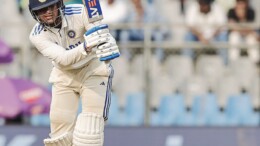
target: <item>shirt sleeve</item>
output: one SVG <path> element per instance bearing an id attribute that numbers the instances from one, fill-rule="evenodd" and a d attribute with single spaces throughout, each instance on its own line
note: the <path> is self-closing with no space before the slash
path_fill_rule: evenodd
<path id="1" fill-rule="evenodd" d="M 85 5 L 84 7 L 83 5 L 82 15 L 82 19 L 85 29 L 87 30 L 89 25 L 88 18 L 86 11 Z"/>
<path id="2" fill-rule="evenodd" d="M 76 63 L 82 59 L 83 54 L 81 54 L 85 51 L 84 48 L 83 43 L 73 49 L 69 50 L 67 50 L 64 48 L 51 41 L 47 38 L 41 35 L 31 35 L 30 38 L 30 40 L 32 43 L 39 51 L 42 55 L 47 57 L 53 61 L 57 64 L 59 64 L 63 66 L 68 66 Z"/>
<path id="3" fill-rule="evenodd" d="M 195 15 L 197 15 L 196 10 L 198 9 L 197 5 L 193 4 L 195 5 L 190 6 L 187 12 L 185 20 L 188 27 L 194 27 L 196 24 L 196 20 L 197 16 Z"/>
<path id="4" fill-rule="evenodd" d="M 227 20 L 227 18 L 223 9 L 223 8 L 216 4 L 214 5 L 212 5 L 216 8 L 213 10 L 216 15 L 215 14 L 216 18 L 216 25 L 222 26 L 226 24 Z"/>

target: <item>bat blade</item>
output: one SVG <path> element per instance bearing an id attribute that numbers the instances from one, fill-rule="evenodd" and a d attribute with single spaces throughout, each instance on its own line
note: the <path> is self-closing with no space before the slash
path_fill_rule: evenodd
<path id="1" fill-rule="evenodd" d="M 101 6 L 99 0 L 82 0 L 84 5 L 85 5 L 87 14 L 88 15 L 88 19 L 90 23 L 94 23 L 95 22 L 100 21 L 104 18 L 103 17 Z"/>

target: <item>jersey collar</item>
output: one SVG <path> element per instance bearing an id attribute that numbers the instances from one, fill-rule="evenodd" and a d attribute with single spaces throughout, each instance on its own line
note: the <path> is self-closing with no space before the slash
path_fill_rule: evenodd
<path id="1" fill-rule="evenodd" d="M 65 15 L 64 14 L 62 21 L 62 28 L 64 28 L 68 26 L 68 23 Z"/>
<path id="2" fill-rule="evenodd" d="M 68 23 L 66 18 L 65 15 L 62 19 L 62 24 L 61 29 L 66 28 L 68 25 Z M 61 30 L 60 29 L 51 27 L 50 30 L 53 32 L 57 33 Z"/>

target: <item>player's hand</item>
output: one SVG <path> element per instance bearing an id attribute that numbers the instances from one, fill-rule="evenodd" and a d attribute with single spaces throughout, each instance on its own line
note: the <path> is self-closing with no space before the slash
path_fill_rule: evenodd
<path id="1" fill-rule="evenodd" d="M 107 42 L 98 46 L 96 50 L 97 57 L 101 58 L 100 59 L 100 61 L 104 61 L 111 60 L 120 56 L 120 54 L 119 49 L 114 38 L 111 38 L 110 41 Z"/>
<path id="2" fill-rule="evenodd" d="M 88 30 L 84 35 L 85 43 L 85 47 L 88 48 L 92 48 L 97 46 L 108 41 L 109 41 L 110 37 L 110 32 L 109 34 L 108 26 L 106 25 L 101 25 L 94 27 Z"/>
<path id="3" fill-rule="evenodd" d="M 120 53 L 118 47 L 114 38 L 109 32 L 108 27 L 109 26 L 105 24 L 103 25 L 96 26 L 87 31 L 84 36 L 85 38 L 85 47 L 87 52 L 90 51 L 95 51 L 97 56 L 98 57 L 99 57 L 101 61 L 104 61 L 111 60 L 120 56 Z"/>

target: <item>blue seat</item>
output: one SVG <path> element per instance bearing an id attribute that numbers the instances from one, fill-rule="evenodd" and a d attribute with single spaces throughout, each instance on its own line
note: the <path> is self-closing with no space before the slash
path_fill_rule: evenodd
<path id="1" fill-rule="evenodd" d="M 107 124 L 110 125 L 120 125 L 119 115 L 120 113 L 118 98 L 118 96 L 116 94 L 112 93 L 111 96 L 111 102 L 109 110 L 109 114 Z"/>
<path id="2" fill-rule="evenodd" d="M 169 95 L 167 96 L 163 96 L 160 103 L 158 111 L 159 125 L 166 126 L 173 125 L 174 123 L 175 118 L 174 115 L 174 99 L 173 95 Z"/>
<path id="3" fill-rule="evenodd" d="M 117 95 L 113 93 L 111 95 L 111 104 L 109 110 L 109 114 L 107 124 L 111 126 L 126 126 L 127 124 L 127 119 L 124 111 L 120 109 L 119 100 Z"/>
<path id="4" fill-rule="evenodd" d="M 237 95 L 233 95 L 229 97 L 228 98 L 228 99 L 225 112 L 227 116 L 227 121 L 228 119 L 229 126 L 236 126 L 240 124 L 239 119 L 239 114 L 236 112 L 238 112 L 237 109 L 239 105 L 239 96 Z"/>
<path id="5" fill-rule="evenodd" d="M 144 124 L 145 105 L 145 97 L 144 93 L 140 92 L 138 93 L 131 93 L 127 95 L 127 98 L 125 108 L 125 115 L 124 115 L 126 119 L 127 125 L 132 126 L 139 126 Z"/>
<path id="6" fill-rule="evenodd" d="M 205 106 L 205 101 L 203 96 L 196 96 L 193 101 L 191 111 L 192 109 L 192 113 L 194 117 L 195 123 L 195 125 L 205 125 L 206 123 L 206 118 L 204 106 Z"/>
<path id="7" fill-rule="evenodd" d="M 179 125 L 179 119 L 184 116 L 189 119 L 189 116 L 185 114 L 186 110 L 184 99 L 184 96 L 181 94 L 175 94 L 174 96 L 173 103 L 174 101 L 173 108 L 174 106 L 173 112 L 174 113 L 172 113 L 174 117 L 175 117 L 174 122 L 173 124 L 175 125 Z"/>
<path id="8" fill-rule="evenodd" d="M 180 126 L 195 126 L 196 125 L 195 120 L 195 119 L 194 115 L 190 112 L 186 112 L 180 116 L 177 121 L 177 125 Z"/>
<path id="9" fill-rule="evenodd" d="M 252 99 L 250 95 L 248 94 L 241 94 L 240 97 L 240 103 L 239 108 L 240 110 L 238 111 L 240 116 L 240 118 L 242 125 L 247 126 L 254 126 L 258 125 L 259 121 L 259 114 L 254 112 L 253 107 L 251 100 Z"/>
<path id="10" fill-rule="evenodd" d="M 260 118 L 260 117 L 259 113 L 255 112 L 254 112 L 250 114 L 249 114 L 246 119 L 244 119 L 242 120 L 242 124 L 245 126 L 259 126 Z"/>
<path id="11" fill-rule="evenodd" d="M 220 116 L 219 108 L 217 104 L 217 102 L 216 95 L 211 93 L 210 93 L 203 96 L 196 96 L 194 99 L 192 106 L 192 112 L 195 118 L 197 125 L 214 125 L 216 121 L 215 122 L 216 117 Z"/>
<path id="12" fill-rule="evenodd" d="M 184 99 L 183 95 L 179 94 L 175 94 L 171 95 L 163 96 L 160 103 L 158 111 L 159 117 L 159 125 L 167 126 L 172 125 L 176 125 L 178 124 L 178 120 L 183 116 L 185 112 L 185 108 Z"/>
<path id="13" fill-rule="evenodd" d="M 256 117 L 253 110 L 253 106 L 251 102 L 251 97 L 246 93 L 243 94 L 235 96 L 231 96 L 229 97 L 228 102 L 226 109 L 226 113 L 228 117 L 228 120 L 231 121 L 231 124 L 234 124 L 234 123 L 238 125 L 245 125 L 249 124 L 250 125 L 254 123 L 251 123 L 251 120 L 256 121 L 257 119 L 257 115 Z M 233 125 L 235 126 L 237 125 Z"/>
<path id="14" fill-rule="evenodd" d="M 227 120 L 227 117 L 225 113 L 223 112 L 219 112 L 219 113 L 213 116 L 212 117 L 210 122 L 209 123 L 210 126 L 228 126 L 229 124 Z"/>
<path id="15" fill-rule="evenodd" d="M 153 126 L 160 126 L 160 119 L 159 112 L 157 111 L 154 111 L 150 112 L 150 125 Z"/>

